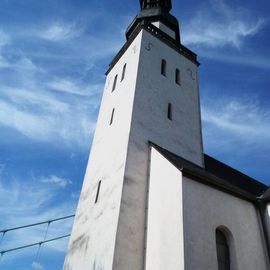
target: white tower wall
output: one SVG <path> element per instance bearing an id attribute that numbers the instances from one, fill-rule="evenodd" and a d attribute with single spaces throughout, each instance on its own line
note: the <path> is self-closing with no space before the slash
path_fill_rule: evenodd
<path id="1" fill-rule="evenodd" d="M 142 34 L 139 34 L 132 44 L 107 76 L 104 92 L 89 160 L 77 211 L 64 268 L 66 270 L 83 270 L 112 269 L 115 243 L 120 207 L 127 152 L 134 98 L 137 75 L 140 47 Z M 121 82 L 122 69 L 126 62 L 128 65 L 126 71 L 126 78 Z M 114 78 L 117 73 L 118 77 L 116 88 L 112 93 Z M 100 179 L 101 181 L 99 196 L 96 205 L 95 203 L 98 186 Z M 115 110 L 112 124 L 110 125 L 111 116 L 113 108 Z"/>

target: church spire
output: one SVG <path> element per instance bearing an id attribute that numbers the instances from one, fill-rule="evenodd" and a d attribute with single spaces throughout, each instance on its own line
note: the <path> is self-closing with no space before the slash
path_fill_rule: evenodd
<path id="1" fill-rule="evenodd" d="M 169 12 L 171 10 L 172 6 L 171 0 L 140 0 L 141 8 L 142 9 L 160 8 L 161 8 Z"/>

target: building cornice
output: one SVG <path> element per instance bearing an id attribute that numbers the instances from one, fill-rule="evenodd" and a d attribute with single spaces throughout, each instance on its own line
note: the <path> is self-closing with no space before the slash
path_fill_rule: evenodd
<path id="1" fill-rule="evenodd" d="M 109 66 L 109 67 L 105 74 L 108 75 L 110 71 L 111 71 L 118 61 L 123 55 L 141 31 L 144 30 L 146 31 L 163 42 L 183 56 L 198 66 L 201 64 L 197 61 L 197 55 L 193 52 L 181 44 L 179 45 L 176 44 L 174 39 L 153 25 L 149 23 L 143 23 L 138 25 L 137 26 L 137 27 L 129 38 L 117 54 L 113 59 Z"/>

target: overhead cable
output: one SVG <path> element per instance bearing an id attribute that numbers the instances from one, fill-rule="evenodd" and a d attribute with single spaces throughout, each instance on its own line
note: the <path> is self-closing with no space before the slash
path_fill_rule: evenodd
<path id="1" fill-rule="evenodd" d="M 66 235 L 59 237 L 43 241 L 31 244 L 30 244 L 23 246 L 18 247 L 6 250 L 0 251 L 0 255 L 3 256 L 4 254 L 19 250 L 29 248 L 35 246 L 40 246 L 47 243 L 59 240 L 70 237 L 70 234 L 69 234 L 67 235 Z"/>

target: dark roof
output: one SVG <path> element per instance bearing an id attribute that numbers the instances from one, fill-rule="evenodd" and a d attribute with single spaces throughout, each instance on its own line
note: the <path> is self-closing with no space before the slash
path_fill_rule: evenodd
<path id="1" fill-rule="evenodd" d="M 268 187 L 262 183 L 246 175 L 227 165 L 205 154 L 204 157 L 205 166 L 205 170 L 217 176 L 238 187 L 247 191 L 248 192 L 253 194 L 257 196 L 261 196 L 266 190 Z"/>
<path id="2" fill-rule="evenodd" d="M 238 171 L 215 159 L 207 155 L 204 155 L 205 161 L 205 168 L 199 166 L 153 143 L 149 143 L 157 150 L 169 161 L 186 175 L 194 180 L 201 182 L 205 184 L 245 199 L 252 201 L 256 201 L 259 196 L 263 195 L 267 191 L 268 187 L 254 179 Z"/>

